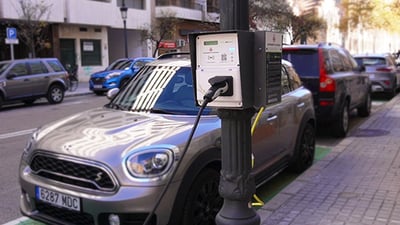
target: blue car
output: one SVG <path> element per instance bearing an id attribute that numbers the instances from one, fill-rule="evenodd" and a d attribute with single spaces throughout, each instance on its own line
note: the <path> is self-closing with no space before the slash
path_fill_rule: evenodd
<path id="1" fill-rule="evenodd" d="M 110 64 L 105 70 L 101 71 L 91 74 L 89 82 L 89 89 L 97 95 L 102 95 L 109 90 L 113 88 L 121 88 L 124 84 L 126 82 L 139 71 L 139 69 L 148 63 L 154 60 L 154 58 L 148 57 L 140 57 L 136 58 L 125 58 L 119 59 Z"/>

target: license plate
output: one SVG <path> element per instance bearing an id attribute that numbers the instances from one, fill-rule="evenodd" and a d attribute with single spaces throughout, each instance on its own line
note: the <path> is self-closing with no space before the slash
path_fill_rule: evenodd
<path id="1" fill-rule="evenodd" d="M 375 74 L 369 74 L 370 79 L 375 79 Z"/>
<path id="2" fill-rule="evenodd" d="M 52 191 L 38 186 L 37 185 L 35 189 L 36 195 L 36 199 L 46 202 L 59 207 L 65 208 L 76 211 L 80 211 L 80 198 L 64 194 L 59 192 L 53 191 Z"/>
<path id="3" fill-rule="evenodd" d="M 97 89 L 101 89 L 102 87 L 102 85 L 94 85 L 94 88 Z"/>

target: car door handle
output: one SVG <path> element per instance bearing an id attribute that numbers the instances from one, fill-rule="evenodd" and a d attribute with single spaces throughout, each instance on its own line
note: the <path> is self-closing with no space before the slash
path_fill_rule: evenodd
<path id="1" fill-rule="evenodd" d="M 297 108 L 302 108 L 306 105 L 304 104 L 306 103 L 302 102 L 298 104 L 297 103 Z"/>
<path id="2" fill-rule="evenodd" d="M 279 117 L 275 114 L 271 114 L 269 115 L 268 116 L 267 121 L 270 122 L 275 120 Z"/>

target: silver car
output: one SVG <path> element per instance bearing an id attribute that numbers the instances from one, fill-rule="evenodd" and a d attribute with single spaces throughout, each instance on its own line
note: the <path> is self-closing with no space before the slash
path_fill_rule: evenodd
<path id="1" fill-rule="evenodd" d="M 20 209 L 23 214 L 36 220 L 54 224 L 97 224 L 143 224 L 155 205 L 173 170 L 177 170 L 172 182 L 151 218 L 149 224 L 162 225 L 214 224 L 214 219 L 224 200 L 219 196 L 218 189 L 221 164 L 220 160 L 221 148 L 221 122 L 214 109 L 208 108 L 204 111 L 185 157 L 181 158 L 183 149 L 188 139 L 199 109 L 195 104 L 190 61 L 186 56 L 181 58 L 160 59 L 148 64 L 104 106 L 76 114 L 41 127 L 33 134 L 23 152 L 19 172 L 21 191 Z M 268 106 L 260 114 L 252 140 L 254 160 L 254 175 L 258 186 L 288 166 L 299 173 L 312 165 L 315 149 L 315 118 L 311 93 L 302 86 L 299 78 L 289 62 L 284 61 L 282 68 L 282 102 Z M 182 160 L 179 168 L 175 168 L 179 160 Z"/>
<path id="2" fill-rule="evenodd" d="M 369 76 L 371 83 L 372 92 L 377 92 L 386 93 L 387 97 L 391 98 L 397 94 L 397 91 L 400 87 L 400 69 L 396 65 L 394 57 L 390 54 L 362 54 L 356 55 L 354 57 L 358 64 Z"/>
<path id="3" fill-rule="evenodd" d="M 27 104 L 31 104 L 36 100 L 43 97 L 47 98 L 48 102 L 51 104 L 61 103 L 64 98 L 64 94 L 67 87 L 67 76 L 68 74 L 57 58 L 34 58 L 32 59 L 23 59 L 4 61 L 0 61 L 0 107 L 5 104 L 13 102 L 21 101 Z"/>

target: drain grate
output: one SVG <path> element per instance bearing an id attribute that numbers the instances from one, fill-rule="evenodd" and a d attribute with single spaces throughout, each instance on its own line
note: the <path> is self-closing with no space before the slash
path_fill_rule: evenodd
<path id="1" fill-rule="evenodd" d="M 390 131 L 378 129 L 357 129 L 352 136 L 359 137 L 371 137 L 382 136 L 386 135 L 390 133 Z"/>

